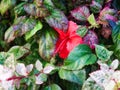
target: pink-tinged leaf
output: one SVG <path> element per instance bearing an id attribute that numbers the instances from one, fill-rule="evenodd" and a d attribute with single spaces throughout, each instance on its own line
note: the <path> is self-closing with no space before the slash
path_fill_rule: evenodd
<path id="1" fill-rule="evenodd" d="M 91 30 L 90 29 L 83 39 L 83 42 L 88 45 L 89 45 L 91 49 L 94 49 L 95 48 L 95 44 L 98 44 L 98 38 L 95 32 Z"/>
<path id="2" fill-rule="evenodd" d="M 89 11 L 88 7 L 84 6 L 80 7 L 79 7 L 71 11 L 71 15 L 76 19 L 82 21 L 86 21 L 90 14 Z"/>
<path id="3" fill-rule="evenodd" d="M 44 75 L 45 74 L 49 74 L 52 70 L 56 69 L 52 66 L 46 66 L 43 70 Z"/>
<path id="4" fill-rule="evenodd" d="M 107 20 L 117 21 L 117 18 L 114 16 L 107 14 L 105 16 L 106 21 Z"/>
<path id="5" fill-rule="evenodd" d="M 91 6 L 90 4 L 90 9 L 92 12 L 93 13 L 99 13 L 102 8 L 102 5 L 99 3 L 93 0 Z"/>
<path id="6" fill-rule="evenodd" d="M 115 9 L 108 8 L 110 7 L 105 7 L 105 9 L 104 7 L 100 13 L 100 15 L 109 14 L 113 15 L 117 12 L 116 11 Z"/>
<path id="7" fill-rule="evenodd" d="M 37 7 L 35 6 L 37 5 L 33 4 L 28 3 L 30 4 L 25 4 L 24 7 L 24 9 L 26 13 L 32 15 L 30 16 L 34 16 L 38 17 L 43 18 L 49 15 L 49 11 L 44 7 Z M 40 1 L 41 0 L 39 0 L 39 1 Z"/>
<path id="8" fill-rule="evenodd" d="M 28 65 L 26 66 L 27 72 L 28 73 L 30 73 L 31 72 L 33 68 L 33 64 Z"/>
<path id="9" fill-rule="evenodd" d="M 26 76 L 27 76 L 27 70 L 24 64 L 22 63 L 18 63 L 16 66 L 16 71 L 19 75 Z"/>
<path id="10" fill-rule="evenodd" d="M 51 12 L 51 16 L 50 14 L 49 16 L 45 18 L 46 21 L 51 27 L 58 28 L 58 29 L 63 31 L 66 32 L 68 27 L 68 20 L 66 16 L 65 17 L 64 13 L 57 9 L 55 9 Z"/>
<path id="11" fill-rule="evenodd" d="M 20 89 L 20 80 L 16 80 L 18 79 L 14 80 L 14 83 L 17 89 Z"/>
<path id="12" fill-rule="evenodd" d="M 114 9 L 108 8 L 110 7 L 105 7 L 100 13 L 99 17 L 99 21 L 103 22 L 103 25 L 105 21 L 106 23 L 108 19 L 109 20 L 117 21 L 117 17 L 115 16 L 116 12 L 116 10 Z"/>

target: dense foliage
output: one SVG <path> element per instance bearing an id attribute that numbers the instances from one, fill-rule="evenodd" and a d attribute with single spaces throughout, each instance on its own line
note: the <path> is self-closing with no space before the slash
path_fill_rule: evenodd
<path id="1" fill-rule="evenodd" d="M 120 90 L 120 63 L 119 65 L 120 56 L 120 0 L 1 0 L 0 3 L 0 65 L 0 90 Z"/>

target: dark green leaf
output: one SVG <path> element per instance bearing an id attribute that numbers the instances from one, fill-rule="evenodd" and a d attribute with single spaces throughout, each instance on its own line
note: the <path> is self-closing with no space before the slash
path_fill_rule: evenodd
<path id="1" fill-rule="evenodd" d="M 48 86 L 43 89 L 44 90 L 63 90 L 56 84 L 52 84 Z"/>
<path id="2" fill-rule="evenodd" d="M 115 9 L 120 10 L 120 0 L 113 0 L 113 3 L 112 4 Z"/>
<path id="3" fill-rule="evenodd" d="M 117 26 L 113 28 L 112 33 L 112 37 L 114 44 L 115 49 L 114 50 L 115 55 L 120 59 L 120 25 L 118 24 Z"/>
<path id="4" fill-rule="evenodd" d="M 89 46 L 82 44 L 80 45 L 79 45 L 72 50 L 68 57 L 64 62 L 63 68 L 69 70 L 78 70 L 82 68 L 86 65 L 94 64 L 96 61 L 96 56 L 93 54 L 92 53 L 91 48 L 90 50 Z"/>
<path id="5" fill-rule="evenodd" d="M 66 5 L 64 0 L 52 0 L 52 1 L 54 4 L 56 8 L 58 8 L 63 11 L 66 11 Z M 59 3 L 59 4 L 58 5 L 58 3 Z"/>
<path id="6" fill-rule="evenodd" d="M 64 79 L 78 84 L 82 85 L 85 80 L 86 76 L 85 70 L 78 70 L 72 71 L 66 70 L 61 68 L 59 72 L 59 75 L 61 79 Z"/>

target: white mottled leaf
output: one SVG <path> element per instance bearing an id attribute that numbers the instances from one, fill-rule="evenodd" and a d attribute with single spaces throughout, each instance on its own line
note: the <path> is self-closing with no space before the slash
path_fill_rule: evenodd
<path id="1" fill-rule="evenodd" d="M 38 59 L 35 64 L 36 69 L 39 71 L 41 71 L 43 68 L 42 64 Z"/>
<path id="2" fill-rule="evenodd" d="M 104 90 L 118 90 L 114 88 L 116 87 L 114 86 L 117 86 L 115 82 L 112 80 L 111 80 L 107 83 L 108 84 L 104 86 Z"/>
<path id="3" fill-rule="evenodd" d="M 119 61 L 116 59 L 111 63 L 110 68 L 114 70 L 118 68 L 119 64 Z"/>
<path id="4" fill-rule="evenodd" d="M 53 70 L 56 69 L 52 66 L 47 66 L 43 69 L 43 73 L 48 74 Z"/>
<path id="5" fill-rule="evenodd" d="M 103 71 L 108 71 L 109 70 L 109 66 L 106 64 L 100 64 L 100 69 Z"/>
<path id="6" fill-rule="evenodd" d="M 13 70 L 15 70 L 15 65 L 16 61 L 14 55 L 12 54 L 10 54 L 9 58 L 8 56 L 4 63 L 4 66 L 11 68 Z"/>
<path id="7" fill-rule="evenodd" d="M 100 70 L 90 73 L 90 77 L 98 84 L 101 86 L 103 86 L 103 84 L 108 82 L 109 78 L 109 76 L 105 74 L 107 73 L 103 72 L 105 71 Z"/>
<path id="8" fill-rule="evenodd" d="M 27 72 L 28 73 L 30 73 L 31 72 L 33 68 L 33 64 L 28 65 L 26 66 Z"/>
<path id="9" fill-rule="evenodd" d="M 28 75 L 27 74 L 27 70 L 24 64 L 20 63 L 19 62 L 16 66 L 16 72 L 21 75 L 24 76 Z"/>

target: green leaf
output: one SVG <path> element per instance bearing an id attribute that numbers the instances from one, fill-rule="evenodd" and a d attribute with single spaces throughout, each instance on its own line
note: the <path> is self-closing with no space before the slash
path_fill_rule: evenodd
<path id="1" fill-rule="evenodd" d="M 39 21 L 38 21 L 34 28 L 26 33 L 25 36 L 26 41 L 27 40 L 32 37 L 35 33 L 41 29 L 43 28 L 41 27 L 43 27 L 41 22 Z"/>
<path id="2" fill-rule="evenodd" d="M 13 53 L 16 59 L 16 60 L 24 56 L 25 55 L 27 55 L 30 51 L 30 44 L 26 44 L 25 46 L 14 46 L 11 48 L 10 49 L 8 52 L 11 53 Z"/>
<path id="3" fill-rule="evenodd" d="M 60 9 L 62 11 L 66 11 L 66 6 L 64 1 L 58 0 L 52 0 L 53 4 L 54 2 L 55 7 Z M 58 5 L 58 3 L 59 3 L 59 4 Z"/>
<path id="4" fill-rule="evenodd" d="M 0 64 L 4 64 L 5 66 L 10 68 L 15 69 L 16 60 L 13 54 L 5 52 L 0 52 Z"/>
<path id="5" fill-rule="evenodd" d="M 15 69 L 16 61 L 16 60 L 13 54 L 10 53 L 9 55 L 11 56 L 7 57 L 5 61 L 4 62 L 4 66 L 8 67 L 14 70 Z M 8 54 L 8 53 L 7 52 L 7 54 Z"/>
<path id="6" fill-rule="evenodd" d="M 14 5 L 15 5 L 16 1 L 17 0 L 2 0 L 0 4 L 0 7 L 3 7 L 1 8 L 0 9 L 0 13 L 3 14 L 10 8 Z"/>
<path id="7" fill-rule="evenodd" d="M 54 51 L 57 38 L 57 33 L 52 29 L 47 29 L 49 30 L 45 30 L 41 33 L 39 43 L 39 53 L 42 58 L 47 61 L 50 61 L 53 56 L 52 56 Z"/>
<path id="8" fill-rule="evenodd" d="M 101 60 L 105 61 L 110 59 L 110 57 L 113 53 L 113 52 L 108 50 L 104 47 L 99 45 L 96 45 L 95 50 L 98 58 Z"/>
<path id="9" fill-rule="evenodd" d="M 91 27 L 98 27 L 98 25 L 95 19 L 94 14 L 91 14 L 87 19 L 88 21 L 91 25 Z"/>
<path id="10" fill-rule="evenodd" d="M 78 31 L 77 29 L 77 34 L 78 34 L 82 37 L 84 37 L 86 34 L 88 30 L 86 26 L 79 26 Z"/>
<path id="11" fill-rule="evenodd" d="M 43 2 L 46 8 L 50 11 L 52 11 L 55 7 L 52 1 L 50 0 L 44 0 Z"/>
<path id="12" fill-rule="evenodd" d="M 36 90 L 36 84 L 32 83 L 33 84 L 29 85 L 27 90 Z M 23 90 L 23 89 L 22 88 L 22 90 Z"/>
<path id="13" fill-rule="evenodd" d="M 59 71 L 59 75 L 61 79 L 64 79 L 78 84 L 82 85 L 85 80 L 86 76 L 86 74 L 85 70 L 77 70 L 73 71 L 67 70 L 61 68 Z"/>
<path id="14" fill-rule="evenodd" d="M 120 24 L 118 24 L 114 29 L 113 27 L 112 33 L 112 37 L 114 44 L 114 53 L 120 60 Z"/>
<path id="15" fill-rule="evenodd" d="M 6 53 L 4 52 L 0 52 L 0 64 L 4 64 L 4 62 L 6 59 Z"/>
<path id="16" fill-rule="evenodd" d="M 25 11 L 23 6 L 27 3 L 25 2 L 23 2 L 19 4 L 15 7 L 14 6 L 14 11 L 16 15 L 17 17 L 17 15 L 21 15 L 25 14 Z"/>
<path id="17" fill-rule="evenodd" d="M 47 5 L 54 7 L 54 5 L 51 0 L 44 0 L 44 4 Z"/>
<path id="18" fill-rule="evenodd" d="M 52 84 L 50 85 L 45 87 L 43 90 L 63 90 L 56 84 Z"/>
<path id="19" fill-rule="evenodd" d="M 82 44 L 80 45 L 79 45 L 72 50 L 68 57 L 64 62 L 63 68 L 69 70 L 77 70 L 81 69 L 86 65 L 90 65 L 95 63 L 96 61 L 96 57 L 93 53 L 92 55 L 92 52 L 89 46 Z"/>

